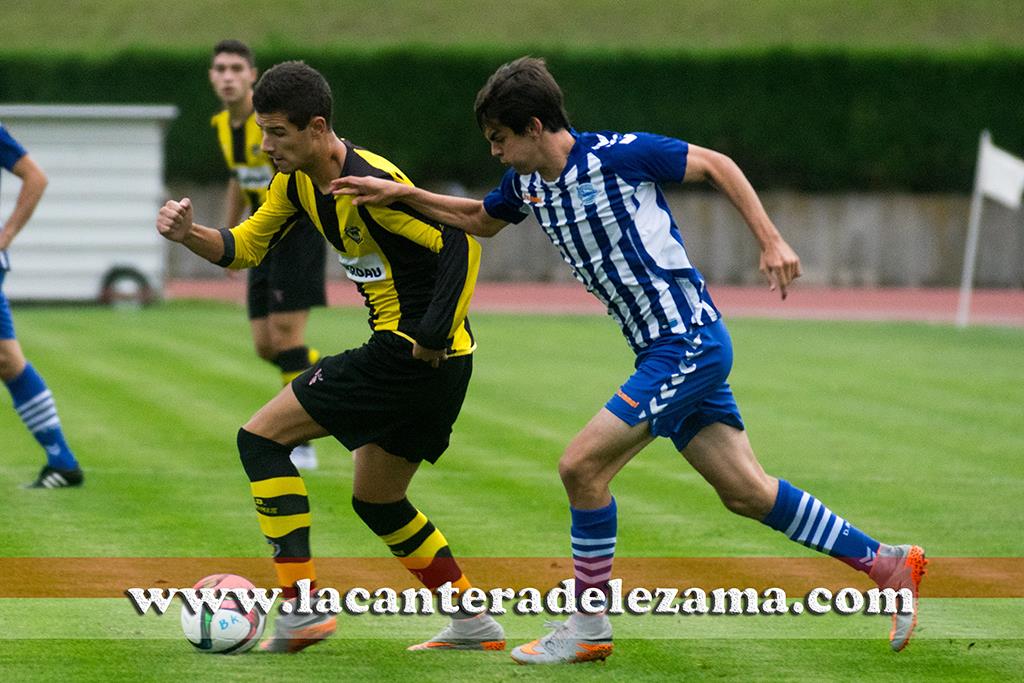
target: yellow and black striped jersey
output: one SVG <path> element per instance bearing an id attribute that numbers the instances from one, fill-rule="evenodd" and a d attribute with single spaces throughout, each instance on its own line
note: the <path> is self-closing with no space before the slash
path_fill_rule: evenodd
<path id="1" fill-rule="evenodd" d="M 447 348 L 451 356 L 471 353 L 476 346 L 466 317 L 479 269 L 480 245 L 471 237 L 457 229 L 433 221 L 398 202 L 385 207 L 352 204 L 351 196 L 322 194 L 305 173 L 297 172 L 274 176 L 265 202 L 250 218 L 234 228 L 221 230 L 225 251 L 219 265 L 235 269 L 257 266 L 267 253 L 289 230 L 295 219 L 305 213 L 336 251 L 349 279 L 355 282 L 370 311 L 369 325 L 376 331 L 391 331 L 430 349 Z M 383 157 L 343 140 L 347 152 L 341 175 L 372 176 L 412 184 L 398 168 Z"/>
<path id="2" fill-rule="evenodd" d="M 253 213 L 266 199 L 268 186 L 276 170 L 261 148 L 262 133 L 255 120 L 255 113 L 250 114 L 243 126 L 234 129 L 231 125 L 229 112 L 225 110 L 211 117 L 211 125 L 215 130 L 226 165 L 238 182 L 248 201 Z"/>

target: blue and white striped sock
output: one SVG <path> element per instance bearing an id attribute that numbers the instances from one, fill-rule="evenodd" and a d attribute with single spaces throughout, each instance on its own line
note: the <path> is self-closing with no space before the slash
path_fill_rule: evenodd
<path id="1" fill-rule="evenodd" d="M 571 528 L 571 536 L 575 581 L 575 594 L 578 607 L 581 594 L 588 588 L 597 588 L 605 592 L 605 603 L 607 607 L 608 591 L 607 582 L 610 580 L 615 549 L 617 530 L 617 508 L 613 497 L 610 504 L 602 508 L 586 510 L 570 507 L 572 523 Z"/>
<path id="2" fill-rule="evenodd" d="M 813 496 L 793 486 L 787 481 L 780 479 L 778 494 L 773 509 L 761 522 L 766 525 L 785 534 L 789 538 L 812 549 L 824 552 L 863 572 L 869 572 L 879 548 L 879 543 L 834 513 Z"/>
<path id="3" fill-rule="evenodd" d="M 48 464 L 52 467 L 65 470 L 72 470 L 78 468 L 78 463 L 65 440 L 53 396 L 42 378 L 30 363 L 26 365 L 22 373 L 12 380 L 5 383 L 14 401 L 14 407 L 22 421 L 46 452 Z"/>

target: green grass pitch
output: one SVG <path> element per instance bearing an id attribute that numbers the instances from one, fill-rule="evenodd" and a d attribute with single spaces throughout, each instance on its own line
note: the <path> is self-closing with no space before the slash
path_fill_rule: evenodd
<path id="1" fill-rule="evenodd" d="M 1022 330 L 901 324 L 743 320 L 729 321 L 737 356 L 731 382 L 765 470 L 806 488 L 857 525 L 885 541 L 920 543 L 935 557 L 1023 556 L 1019 525 L 1024 495 L 1024 375 Z M 88 473 L 82 491 L 19 491 L 41 464 L 40 452 L 10 409 L 0 410 L 0 480 L 6 519 L 0 557 L 265 557 L 234 446 L 235 430 L 277 389 L 275 372 L 252 354 L 243 311 L 234 305 L 173 302 L 137 312 L 96 308 L 17 308 L 15 317 L 21 343 L 56 395 L 66 433 Z M 434 632 L 438 617 L 340 617 L 339 637 L 295 657 L 197 655 L 179 634 L 175 607 L 167 618 L 136 616 L 125 598 L 0 598 L 0 669 L 12 680 L 275 680 L 283 678 L 362 680 L 614 679 L 1005 679 L 1017 676 L 1024 662 L 1024 599 L 938 598 L 922 601 L 919 637 L 898 656 L 887 649 L 885 623 L 863 617 L 617 618 L 617 652 L 604 664 L 540 670 L 515 667 L 506 655 L 490 653 L 406 653 L 403 647 Z M 472 317 L 479 343 L 472 385 L 449 451 L 435 467 L 424 466 L 409 495 L 444 531 L 458 556 L 564 557 L 569 514 L 554 466 L 562 448 L 631 370 L 632 357 L 612 323 L 604 318 L 480 315 Z M 625 469 L 613 486 L 620 508 L 620 557 L 812 556 L 779 534 L 726 512 L 709 488 L 665 442 L 654 444 Z M 382 557 L 386 551 L 349 509 L 351 460 L 337 442 L 319 441 L 321 469 L 306 475 L 314 514 L 314 553 L 327 556 Z M 309 326 L 310 342 L 326 353 L 361 343 L 368 334 L 363 311 L 317 310 Z M 512 645 L 539 636 L 544 616 L 505 619 Z"/>
<path id="2" fill-rule="evenodd" d="M 667 49 L 742 48 L 782 45 L 874 48 L 975 49 L 986 46 L 1019 48 L 1024 19 L 1016 0 L 762 0 L 749 4 L 730 0 L 702 0 L 698 2 L 664 2 L 660 0 L 633 0 L 626 11 L 617 0 L 577 0 L 553 4 L 547 0 L 522 0 L 511 5 L 500 0 L 445 0 L 441 3 L 425 3 L 414 0 L 350 0 L 332 12 L 316 0 L 292 0 L 284 11 L 274 0 L 188 0 L 174 4 L 146 3 L 135 0 L 32 0 L 6 16 L 3 48 L 10 50 L 45 50 L 102 54 L 137 46 L 205 50 L 227 35 L 248 41 L 257 48 L 301 45 L 315 50 L 344 44 L 368 48 L 421 44 L 454 48 L 477 45 L 530 49 L 551 48 L 658 51 Z M 189 27 L 184 31 L 167 31 L 168 26 Z"/>

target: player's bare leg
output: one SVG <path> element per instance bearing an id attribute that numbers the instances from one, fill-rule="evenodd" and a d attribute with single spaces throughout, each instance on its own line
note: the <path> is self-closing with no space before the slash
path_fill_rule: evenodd
<path id="1" fill-rule="evenodd" d="M 0 380 L 8 382 L 20 375 L 26 364 L 26 360 L 18 341 L 14 339 L 0 339 Z"/>
<path id="2" fill-rule="evenodd" d="M 559 462 L 559 474 L 572 506 L 581 509 L 591 509 L 608 505 L 611 499 L 610 482 L 628 462 L 654 439 L 650 434 L 647 421 L 631 427 L 603 407 L 574 438 L 566 448 Z"/>
<path id="3" fill-rule="evenodd" d="M 278 394 L 257 411 L 243 427 L 247 431 L 257 435 L 286 445 L 302 441 L 306 441 L 327 436 L 328 432 L 321 426 L 315 422 L 298 401 L 290 385 L 285 385 Z"/>
<path id="4" fill-rule="evenodd" d="M 767 475 L 757 460 L 745 431 L 719 422 L 706 427 L 696 434 L 686 447 L 682 454 L 698 473 L 713 487 L 725 506 L 732 512 L 758 520 L 763 519 L 771 510 L 777 496 L 778 479 Z"/>
<path id="5" fill-rule="evenodd" d="M 793 540 L 813 549 L 825 552 L 867 574 L 882 588 L 906 589 L 913 595 L 913 609 L 893 616 L 890 643 L 893 650 L 901 651 L 910 640 L 917 622 L 917 599 L 927 563 L 923 548 L 910 545 L 890 545 L 875 541 L 831 511 L 813 497 L 785 482 L 766 474 L 757 460 L 745 431 L 719 422 L 702 429 L 684 449 L 683 454 L 693 467 L 712 485 L 727 508 L 735 513 L 755 519 L 783 532 Z"/>
<path id="6" fill-rule="evenodd" d="M 577 524 L 593 514 L 604 520 L 605 528 L 614 528 L 616 513 L 609 485 L 618 472 L 638 453 L 653 440 L 646 421 L 631 427 L 603 407 L 568 445 L 559 463 L 559 472 L 570 502 L 573 519 L 573 541 L 577 599 L 585 586 L 602 587 L 606 575 L 610 577 L 614 539 L 577 539 Z M 613 648 L 611 624 L 605 613 L 591 615 L 577 612 L 564 622 L 546 622 L 553 629 L 543 637 L 515 648 L 512 652 L 513 659 L 519 664 L 556 664 L 603 660 L 611 654 Z M 611 547 L 605 556 L 593 558 L 598 547 Z"/>

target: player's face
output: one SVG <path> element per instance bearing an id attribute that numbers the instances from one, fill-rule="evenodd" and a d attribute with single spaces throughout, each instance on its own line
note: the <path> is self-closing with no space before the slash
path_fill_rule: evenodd
<path id="1" fill-rule="evenodd" d="M 500 124 L 486 124 L 483 129 L 484 135 L 490 144 L 491 154 L 505 164 L 512 167 L 518 174 L 525 174 L 532 173 L 540 167 L 542 161 L 537 137 L 528 130 L 521 134 L 514 133 L 511 128 Z"/>
<path id="2" fill-rule="evenodd" d="M 261 114 L 256 112 L 256 122 L 263 132 L 261 147 L 280 173 L 292 173 L 308 165 L 315 154 L 312 123 L 301 130 L 287 119 L 287 115 L 280 113 Z"/>
<path id="3" fill-rule="evenodd" d="M 252 88 L 257 76 L 257 71 L 240 55 L 225 52 L 216 55 L 209 71 L 209 77 L 217 97 L 226 105 L 236 103 L 247 97 Z"/>

